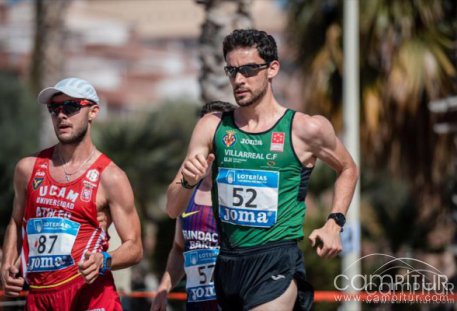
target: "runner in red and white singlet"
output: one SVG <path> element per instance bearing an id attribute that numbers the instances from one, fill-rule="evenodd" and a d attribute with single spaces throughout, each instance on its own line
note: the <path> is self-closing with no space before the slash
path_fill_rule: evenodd
<path id="1" fill-rule="evenodd" d="M 53 179 L 49 172 L 49 164 L 54 148 L 50 148 L 40 153 L 37 158 L 27 191 L 27 200 L 23 224 L 23 243 L 22 264 L 27 267 L 26 279 L 31 288 L 48 288 L 69 282 L 79 275 L 77 264 L 84 259 L 83 254 L 87 252 L 99 252 L 106 251 L 108 247 L 108 236 L 97 220 L 96 197 L 100 181 L 100 175 L 111 160 L 103 154 L 78 178 L 67 183 L 62 183 Z"/>
<path id="2" fill-rule="evenodd" d="M 41 92 L 37 102 L 47 105 L 59 143 L 35 155 L 21 159 L 16 166 L 14 181 L 15 196 L 12 214 L 5 236 L 4 253 L 1 269 L 1 277 L 6 296 L 18 296 L 26 280 L 29 285 L 29 293 L 26 299 L 26 310 L 60 310 L 65 311 L 88 310 L 122 310 L 111 270 L 124 268 L 140 262 L 142 255 L 141 235 L 139 218 L 134 205 L 133 192 L 127 177 L 122 170 L 92 144 L 90 133 L 92 123 L 99 111 L 99 100 L 94 88 L 86 81 L 76 78 L 68 78 Z M 121 245 L 108 253 L 107 227 L 113 222 L 121 240 Z"/>

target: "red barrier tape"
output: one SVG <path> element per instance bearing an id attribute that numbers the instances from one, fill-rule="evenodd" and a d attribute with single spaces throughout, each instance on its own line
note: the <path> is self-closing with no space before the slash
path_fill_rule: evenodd
<path id="1" fill-rule="evenodd" d="M 368 293 L 364 292 L 362 293 L 352 294 L 336 291 L 316 291 L 314 295 L 314 302 L 328 302 L 339 303 L 347 301 L 358 301 L 368 303 L 382 303 L 386 302 L 407 303 L 453 303 L 457 302 L 457 294 L 449 294 L 447 295 L 435 293 L 382 293 L 378 292 Z M 143 292 L 137 291 L 128 293 L 124 292 L 119 292 L 120 297 L 141 298 L 153 298 L 156 296 L 156 292 Z M 173 292 L 168 294 L 168 299 L 185 301 L 187 298 L 187 293 Z M 26 291 L 22 291 L 18 297 L 24 297 L 29 293 Z M 4 291 L 0 291 L 0 297 L 4 297 Z"/>

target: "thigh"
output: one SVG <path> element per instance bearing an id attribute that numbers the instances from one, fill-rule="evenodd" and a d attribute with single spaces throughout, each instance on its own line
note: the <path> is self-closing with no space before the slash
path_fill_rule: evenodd
<path id="1" fill-rule="evenodd" d="M 69 309 L 64 309 L 65 305 L 61 297 L 57 297 L 56 295 L 51 295 L 48 293 L 39 294 L 41 293 L 30 293 L 27 295 L 25 309 L 27 311 L 38 311 L 59 310 L 66 311 Z"/>
<path id="2" fill-rule="evenodd" d="M 249 310 L 275 300 L 280 297 L 285 293 L 289 294 L 293 297 L 292 301 L 295 302 L 296 290 L 297 286 L 294 281 L 299 251 L 295 243 L 286 241 L 279 244 L 271 244 L 253 248 L 233 254 L 222 251 L 218 257 L 218 261 L 216 267 L 216 290 L 218 302 L 223 310 Z M 295 284 L 291 286 L 292 281 Z"/>
<path id="3" fill-rule="evenodd" d="M 221 310 L 225 310 L 229 311 L 236 310 L 242 310 L 242 305 L 240 300 L 239 291 L 239 280 L 234 272 L 238 269 L 238 261 L 234 261 L 229 257 L 218 255 L 216 266 L 214 272 L 214 282 L 216 293 L 217 303 Z"/>
<path id="4" fill-rule="evenodd" d="M 254 311 L 289 311 L 293 310 L 294 306 L 297 296 L 297 288 L 296 281 L 293 279 L 289 286 L 284 293 L 280 296 L 273 300 L 263 304 L 255 307 L 250 310 Z"/>
<path id="5" fill-rule="evenodd" d="M 111 273 L 110 273 L 103 276 L 99 276 L 92 284 L 85 284 L 80 290 L 78 294 L 77 305 L 75 304 L 71 311 L 75 311 L 97 309 L 108 311 L 122 311 L 122 306 L 114 284 L 114 281 Z"/>
<path id="6" fill-rule="evenodd" d="M 76 300 L 77 295 L 84 282 L 81 277 L 76 279 L 58 287 L 34 290 L 35 289 L 30 290 L 27 296 L 25 310 L 30 311 L 70 311 Z"/>

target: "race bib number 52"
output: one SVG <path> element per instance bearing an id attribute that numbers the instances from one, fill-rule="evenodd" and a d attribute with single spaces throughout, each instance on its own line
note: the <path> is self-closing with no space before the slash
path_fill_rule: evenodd
<path id="1" fill-rule="evenodd" d="M 262 227 L 270 227 L 276 224 L 278 205 L 279 172 L 275 171 L 250 170 L 246 169 L 237 169 L 219 168 L 217 179 L 219 210 L 219 216 L 221 221 L 243 226 Z"/>
<path id="2" fill-rule="evenodd" d="M 27 269 L 28 272 L 38 272 L 59 270 L 74 264 L 74 261 L 71 255 L 71 251 L 73 247 L 75 240 L 79 230 L 80 224 L 68 219 L 53 217 L 47 218 L 34 218 L 29 220 L 26 227 L 29 250 L 29 255 Z"/>

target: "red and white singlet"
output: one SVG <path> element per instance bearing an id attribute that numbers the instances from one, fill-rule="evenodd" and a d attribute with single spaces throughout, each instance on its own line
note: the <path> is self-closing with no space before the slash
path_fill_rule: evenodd
<path id="1" fill-rule="evenodd" d="M 26 205 L 23 221 L 22 234 L 23 238 L 22 267 L 27 281 L 32 289 L 49 288 L 64 284 L 78 277 L 78 264 L 82 259 L 85 252 L 95 252 L 106 251 L 108 247 L 109 236 L 99 225 L 97 218 L 96 198 L 102 172 L 112 162 L 104 153 L 79 177 L 67 183 L 61 183 L 54 180 L 50 174 L 49 168 L 54 146 L 39 153 L 37 157 L 31 177 L 28 183 Z"/>

